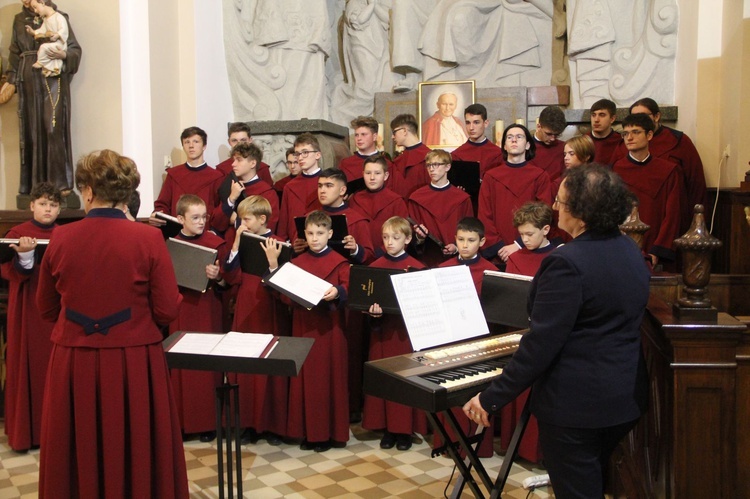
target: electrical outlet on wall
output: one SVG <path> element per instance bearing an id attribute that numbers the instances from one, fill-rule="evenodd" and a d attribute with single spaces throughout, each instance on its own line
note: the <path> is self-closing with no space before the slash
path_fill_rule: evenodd
<path id="1" fill-rule="evenodd" d="M 730 144 L 727 144 L 723 153 L 723 157 L 725 158 L 729 158 L 730 156 Z"/>

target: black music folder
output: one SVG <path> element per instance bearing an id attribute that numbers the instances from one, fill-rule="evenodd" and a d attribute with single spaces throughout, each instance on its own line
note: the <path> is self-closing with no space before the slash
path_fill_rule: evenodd
<path id="1" fill-rule="evenodd" d="M 16 238 L 0 238 L 0 263 L 5 263 L 11 261 L 16 254 L 16 251 L 9 246 L 12 244 L 19 245 L 20 240 Z M 40 262 L 50 241 L 47 239 L 37 239 L 37 245 L 35 249 L 35 262 Z"/>
<path id="2" fill-rule="evenodd" d="M 429 232 L 427 236 L 427 240 L 431 241 L 442 253 L 443 248 L 444 250 L 445 244 L 441 240 L 434 236 L 432 232 Z M 420 225 L 425 225 L 420 222 L 416 221 L 410 217 L 405 218 L 412 226 L 412 227 Z M 415 233 L 414 239 L 416 239 L 416 235 Z"/>
<path id="3" fill-rule="evenodd" d="M 473 198 L 477 196 L 480 188 L 480 163 L 472 161 L 452 161 L 451 168 L 447 174 L 449 182 L 457 187 L 461 187 L 468 194 Z"/>
<path id="4" fill-rule="evenodd" d="M 333 234 L 331 238 L 328 242 L 329 247 L 343 256 L 348 259 L 350 255 L 350 250 L 344 248 L 344 244 L 343 239 L 349 234 L 347 220 L 345 215 L 328 215 L 331 217 Z M 299 239 L 305 239 L 305 223 L 306 217 L 295 217 L 295 224 Z"/>
<path id="5" fill-rule="evenodd" d="M 346 192 L 347 196 L 350 196 L 358 191 L 365 190 L 366 186 L 364 178 L 360 177 L 361 178 L 354 179 L 348 182 L 347 183 L 347 190 Z"/>
<path id="6" fill-rule="evenodd" d="M 372 304 L 378 303 L 385 313 L 400 314 L 401 312 L 391 279 L 391 275 L 407 272 L 402 269 L 388 269 L 357 265 L 350 267 L 349 290 L 347 300 L 347 306 L 351 309 L 355 310 L 368 311 Z"/>
<path id="7" fill-rule="evenodd" d="M 266 255 L 260 244 L 268 238 L 244 231 L 240 240 L 238 255 L 242 272 L 262 277 L 268 269 L 268 263 Z M 281 252 L 278 258 L 279 267 L 291 259 L 292 247 L 290 243 L 278 241 L 281 246 Z"/>
<path id="8" fill-rule="evenodd" d="M 529 324 L 529 318 L 527 304 L 528 295 L 533 277 L 523 275 L 491 271 L 485 271 L 482 284 L 481 301 L 485 316 L 489 323 L 505 325 L 518 328 L 527 328 Z"/>
<path id="9" fill-rule="evenodd" d="M 193 290 L 201 292 L 205 292 L 210 281 L 206 275 L 206 266 L 215 263 L 219 250 L 207 248 L 193 243 L 178 240 L 170 237 L 166 242 L 172 261 L 178 285 Z"/>
<path id="10" fill-rule="evenodd" d="M 157 212 L 153 215 L 157 218 L 166 222 L 166 224 L 159 227 L 165 239 L 172 238 L 176 237 L 180 232 L 182 230 L 183 226 L 176 217 L 161 212 Z"/>

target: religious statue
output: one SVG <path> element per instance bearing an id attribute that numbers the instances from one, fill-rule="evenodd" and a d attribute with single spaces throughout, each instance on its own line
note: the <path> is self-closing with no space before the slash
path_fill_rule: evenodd
<path id="1" fill-rule="evenodd" d="M 70 81 L 78 69 L 82 52 L 66 14 L 58 11 L 50 0 L 22 0 L 23 6 L 21 12 L 15 16 L 9 52 L 9 67 L 6 75 L 7 81 L 0 89 L 0 102 L 7 102 L 14 93 L 18 93 L 21 172 L 19 194 L 28 194 L 32 186 L 43 181 L 50 181 L 66 195 L 73 190 L 73 167 L 70 128 L 71 100 L 70 93 Z M 43 50 L 50 61 L 38 61 L 39 44 L 35 39 L 33 32 L 43 27 L 44 20 L 38 12 L 48 7 L 64 18 L 68 32 L 66 49 L 61 49 L 57 43 L 51 43 Z M 61 61 L 58 75 L 55 70 L 53 61 Z M 43 66 L 41 70 L 34 65 L 38 62 Z M 44 70 L 49 72 L 48 77 L 43 74 Z M 37 10 L 31 5 L 37 3 Z"/>
<path id="2" fill-rule="evenodd" d="M 39 28 L 33 30 L 31 26 L 26 26 L 26 32 L 31 35 L 41 43 L 37 53 L 37 61 L 31 66 L 40 69 L 45 77 L 58 76 L 62 70 L 63 60 L 53 57 L 54 53 L 67 50 L 68 26 L 67 21 L 64 16 L 51 6 L 37 0 L 31 0 L 30 5 L 35 12 L 44 20 Z"/>

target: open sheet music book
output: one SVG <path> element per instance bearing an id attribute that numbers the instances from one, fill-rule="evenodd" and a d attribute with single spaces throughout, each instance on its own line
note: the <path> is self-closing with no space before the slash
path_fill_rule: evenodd
<path id="1" fill-rule="evenodd" d="M 489 334 L 488 326 L 468 267 L 463 264 L 454 267 L 437 268 L 423 271 L 392 275 L 391 279 L 413 348 L 417 351 Z"/>
<path id="2" fill-rule="evenodd" d="M 9 238 L 0 238 L 0 263 L 4 263 L 12 260 L 17 253 L 10 245 L 13 244 L 17 245 L 20 243 L 20 239 Z M 49 243 L 49 239 L 37 239 L 37 246 L 35 250 L 35 256 L 37 260 L 41 259 Z"/>
<path id="3" fill-rule="evenodd" d="M 209 280 L 206 274 L 206 266 L 215 263 L 218 254 L 218 250 L 209 248 L 185 241 L 169 238 L 166 243 L 171 257 L 178 285 L 196 291 L 205 292 L 209 284 Z"/>
<path id="4" fill-rule="evenodd" d="M 304 270 L 290 262 L 283 265 L 264 281 L 268 285 L 309 310 L 318 304 L 322 299 L 326 291 L 332 287 L 332 284 Z"/>
<path id="5" fill-rule="evenodd" d="M 224 334 L 189 332 L 185 332 L 178 341 L 172 344 L 168 351 L 174 353 L 251 358 L 264 358 L 269 355 L 278 342 L 278 337 L 270 334 L 231 332 Z"/>
<path id="6" fill-rule="evenodd" d="M 487 319 L 490 323 L 505 325 L 518 328 L 529 328 L 529 317 L 527 305 L 528 295 L 533 277 L 524 275 L 493 271 L 484 271 L 481 301 Z"/>

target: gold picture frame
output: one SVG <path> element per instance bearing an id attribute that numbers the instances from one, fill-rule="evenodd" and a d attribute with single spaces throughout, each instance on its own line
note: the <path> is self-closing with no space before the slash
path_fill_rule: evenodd
<path id="1" fill-rule="evenodd" d="M 464 124 L 463 110 L 468 106 L 475 103 L 475 80 L 469 80 L 458 81 L 420 82 L 418 90 L 418 118 L 420 125 L 420 140 L 430 148 L 452 149 L 460 146 L 468 139 Z"/>

